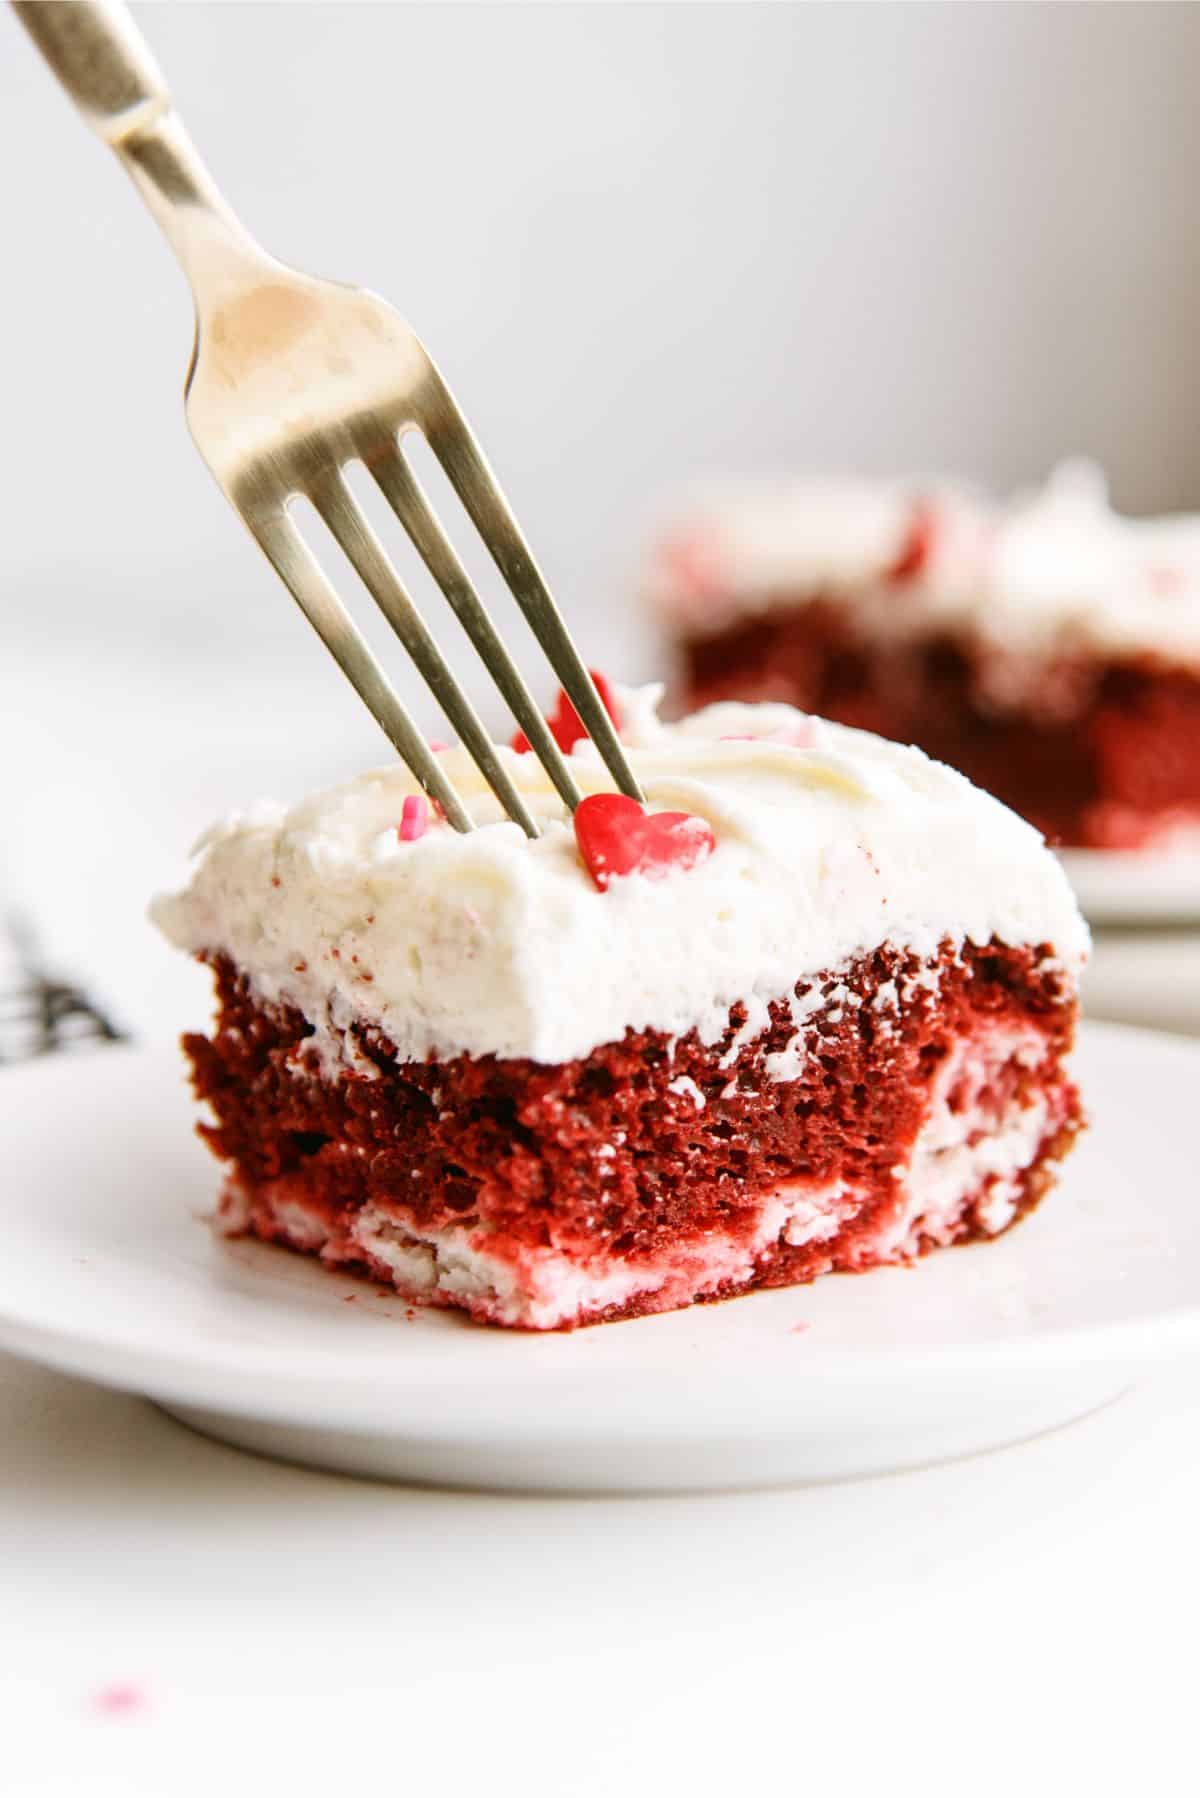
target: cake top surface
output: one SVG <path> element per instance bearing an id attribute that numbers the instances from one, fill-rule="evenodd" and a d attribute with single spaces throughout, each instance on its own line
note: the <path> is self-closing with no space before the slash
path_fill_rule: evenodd
<path id="1" fill-rule="evenodd" d="M 480 826 L 464 835 L 435 820 L 418 840 L 403 840 L 399 826 L 418 788 L 403 765 L 382 768 L 287 808 L 267 804 L 215 827 L 197 846 L 193 876 L 183 892 L 155 900 L 151 916 L 173 943 L 194 953 L 226 954 L 249 976 L 260 999 L 297 1005 L 328 1046 L 352 1018 L 379 1026 L 403 1059 L 493 1054 L 550 1063 L 574 1059 L 637 1028 L 718 1039 L 738 1001 L 760 1029 L 768 1002 L 884 943 L 932 956 L 944 941 L 1042 946 L 1074 976 L 1087 952 L 1087 934 L 1064 874 L 1034 829 L 954 772 L 914 750 L 773 705 L 716 705 L 672 726 L 657 719 L 658 688 L 618 691 L 623 736 L 652 811 L 674 810 L 706 822 L 716 846 L 695 865 L 617 878 L 600 891 L 583 865 L 571 822 L 534 755 L 499 752 L 544 829 L 533 842 L 504 818 L 464 749 L 444 751 L 446 770 Z M 587 794 L 611 785 L 590 742 L 572 752 L 572 769 Z"/>
<path id="2" fill-rule="evenodd" d="M 1077 461 L 1060 466 L 1041 490 L 996 506 L 968 489 L 934 481 L 801 480 L 785 484 L 747 483 L 700 497 L 691 516 L 664 535 L 652 562 L 649 597 L 678 630 L 694 638 L 715 635 L 741 620 L 815 599 L 850 606 L 870 634 L 904 639 L 939 627 L 971 633 L 998 653 L 1046 657 L 1100 651 L 1117 656 L 1153 655 L 1200 665 L 1200 515 L 1133 519 L 1111 510 L 1100 470 Z"/>

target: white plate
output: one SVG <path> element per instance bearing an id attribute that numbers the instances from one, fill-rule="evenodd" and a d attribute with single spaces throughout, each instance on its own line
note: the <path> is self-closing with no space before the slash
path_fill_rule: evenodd
<path id="1" fill-rule="evenodd" d="M 1200 1220 L 1192 1118 L 1200 1085 L 1200 1046 L 1109 1025 L 1085 1029 L 1080 1066 L 1095 1124 L 1058 1191 L 1031 1219 L 998 1242 L 940 1252 L 918 1264 L 562 1335 L 513 1334 L 476 1326 L 446 1313 L 408 1312 L 401 1301 L 278 1249 L 217 1239 L 200 1220 L 212 1203 L 218 1170 L 191 1136 L 192 1111 L 173 1051 L 108 1049 L 0 1073 L 0 1126 L 5 1144 L 0 1342 L 47 1364 L 148 1395 L 200 1429 L 248 1448 L 358 1473 L 465 1484 L 558 1489 L 715 1487 L 836 1478 L 918 1464 L 1011 1442 L 1079 1416 L 1124 1391 L 1151 1360 L 1200 1337 Z"/>
<path id="2" fill-rule="evenodd" d="M 1061 850 L 1059 854 L 1082 910 L 1093 925 L 1200 923 L 1200 849 L 1189 836 L 1188 844 L 1171 849 L 1136 851 Z"/>

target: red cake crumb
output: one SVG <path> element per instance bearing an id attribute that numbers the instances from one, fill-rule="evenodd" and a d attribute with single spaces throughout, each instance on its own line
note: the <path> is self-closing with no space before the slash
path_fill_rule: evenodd
<path id="1" fill-rule="evenodd" d="M 1061 660 L 1043 673 L 1038 694 L 1007 707 L 996 698 L 996 657 L 951 636 L 875 644 L 858 636 L 840 604 L 817 600 L 738 623 L 713 637 L 683 643 L 683 706 L 689 710 L 721 700 L 775 700 L 918 747 L 958 769 L 1034 823 L 1053 843 L 1103 849 L 1140 847 L 1200 821 L 1200 677 L 1147 656 L 1107 662 Z"/>
<path id="2" fill-rule="evenodd" d="M 886 947 L 795 989 L 808 1034 L 796 1077 L 772 1080 L 770 1058 L 792 1054 L 797 1022 L 783 999 L 771 1006 L 767 1026 L 744 1042 L 745 1008 L 734 1007 L 724 1037 L 714 1044 L 642 1030 L 561 1066 L 492 1057 L 396 1062 L 391 1045 L 368 1027 L 350 1026 L 343 1067 L 317 1061 L 312 1028 L 296 1009 L 256 1002 L 246 978 L 225 958 L 213 959 L 220 1009 L 213 1037 L 185 1037 L 197 1092 L 216 1120 L 199 1128 L 229 1173 L 221 1210 L 225 1229 L 285 1244 L 391 1285 L 408 1301 L 463 1308 L 477 1319 L 540 1328 L 599 1322 L 918 1255 L 934 1246 L 995 1233 L 1036 1204 L 1080 1126 L 1079 1099 L 1063 1062 L 1076 1022 L 1073 992 L 1050 948 L 944 947 L 934 964 Z M 906 1185 L 896 1170 L 915 1156 L 969 1155 L 1015 1119 L 1032 1133 L 1003 1190 L 985 1155 L 953 1206 L 905 1225 Z"/>

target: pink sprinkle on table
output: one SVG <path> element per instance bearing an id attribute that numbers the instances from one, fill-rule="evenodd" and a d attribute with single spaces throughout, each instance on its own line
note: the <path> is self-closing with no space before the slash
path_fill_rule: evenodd
<path id="1" fill-rule="evenodd" d="M 411 842 L 419 840 L 427 831 L 429 819 L 429 804 L 424 795 L 409 795 L 403 802 L 402 815 L 398 830 L 399 839 L 403 842 Z"/>
<path id="2" fill-rule="evenodd" d="M 132 1683 L 117 1683 L 102 1688 L 93 1695 L 92 1708 L 103 1715 L 110 1716 L 130 1715 L 147 1707 L 147 1698 L 143 1690 Z"/>
<path id="3" fill-rule="evenodd" d="M 804 1321 L 799 1321 L 791 1326 L 789 1333 L 798 1334 L 804 1334 L 809 1332 L 812 1327 L 811 1323 Z"/>

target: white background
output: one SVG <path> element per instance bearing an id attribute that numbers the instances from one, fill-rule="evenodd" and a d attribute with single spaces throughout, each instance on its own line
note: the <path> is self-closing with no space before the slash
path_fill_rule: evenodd
<path id="1" fill-rule="evenodd" d="M 660 491 L 698 470 L 802 464 L 900 471 L 936 466 L 1008 483 L 1038 477 L 1059 454 L 1086 450 L 1108 465 L 1118 499 L 1133 510 L 1200 501 L 1194 412 L 1200 236 L 1193 177 L 1200 149 L 1200 13 L 1193 6 L 409 6 L 197 4 L 137 8 L 196 139 L 251 228 L 300 267 L 373 286 L 406 313 L 439 357 L 509 483 L 563 598 L 597 642 L 596 612 L 621 603 L 632 530 Z M 155 590 L 170 619 L 222 634 L 231 607 L 276 601 L 197 467 L 178 417 L 190 322 L 184 288 L 147 218 L 4 16 L 0 22 L 0 143 L 6 160 L 4 334 L 6 561 L 18 576 L 76 573 L 81 617 L 102 569 Z"/>

